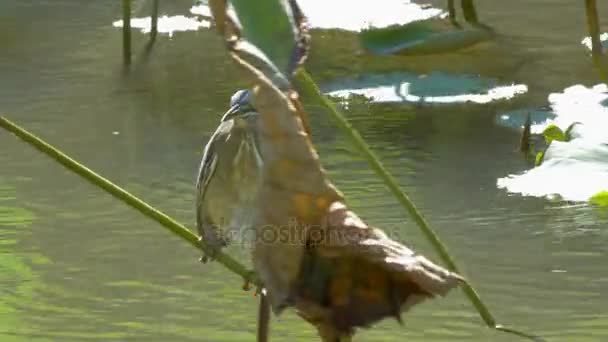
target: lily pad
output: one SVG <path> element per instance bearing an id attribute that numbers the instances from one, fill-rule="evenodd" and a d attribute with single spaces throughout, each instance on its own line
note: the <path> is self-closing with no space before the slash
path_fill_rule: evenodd
<path id="1" fill-rule="evenodd" d="M 366 49 L 374 53 L 385 55 L 389 54 L 412 55 L 420 55 L 452 52 L 475 45 L 493 38 L 494 32 L 490 29 L 482 25 L 456 27 L 444 19 L 430 19 L 413 22 L 405 25 L 395 25 L 384 28 L 372 28 L 362 31 L 359 36 L 361 45 Z"/>

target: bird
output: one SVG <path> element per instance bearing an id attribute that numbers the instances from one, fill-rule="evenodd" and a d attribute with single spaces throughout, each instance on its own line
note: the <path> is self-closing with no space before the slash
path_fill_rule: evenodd
<path id="1" fill-rule="evenodd" d="M 216 252 L 227 246 L 231 241 L 238 240 L 243 243 L 247 243 L 247 232 L 252 226 L 253 208 L 262 160 L 257 145 L 256 125 L 258 114 L 249 102 L 251 91 L 242 88 L 233 94 L 230 101 L 230 107 L 221 118 L 219 126 L 206 144 L 201 162 L 198 171 L 196 186 L 196 222 L 200 240 L 204 241 L 211 248 L 212 252 L 207 252 L 200 258 L 203 263 L 213 259 Z"/>

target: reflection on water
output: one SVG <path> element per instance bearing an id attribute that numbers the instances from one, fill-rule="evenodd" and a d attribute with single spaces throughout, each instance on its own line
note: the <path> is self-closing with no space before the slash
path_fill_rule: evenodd
<path id="1" fill-rule="evenodd" d="M 192 17 L 188 17 L 181 15 L 175 16 L 162 16 L 158 17 L 158 33 L 163 34 L 168 34 L 171 38 L 175 32 L 192 31 L 198 30 L 201 28 L 210 28 L 210 22 L 205 20 L 198 20 Z M 131 18 L 131 28 L 140 29 L 142 33 L 146 34 L 151 32 L 151 20 L 150 16 L 145 18 Z M 113 23 L 113 27 L 122 28 L 123 26 L 123 20 L 118 20 Z"/>
<path id="2" fill-rule="evenodd" d="M 567 206 L 540 198 L 514 196 L 496 187 L 496 179 L 529 168 L 517 151 L 519 132 L 495 124 L 494 117 L 518 108 L 535 108 L 546 103 L 548 93 L 575 84 L 595 84 L 598 80 L 578 41 L 586 33 L 583 8 L 577 1 L 479 0 L 479 15 L 511 39 L 511 44 L 493 45 L 434 57 L 360 56 L 352 33 L 319 30 L 313 35 L 315 45 L 309 64 L 313 76 L 328 80 L 368 73 L 381 75 L 411 73 L 410 93 L 417 96 L 448 96 L 483 93 L 500 85 L 527 84 L 528 92 L 511 100 L 472 106 L 453 105 L 431 106 L 353 101 L 346 113 L 445 241 L 465 272 L 500 321 L 543 335 L 552 342 L 608 341 L 606 256 L 608 252 L 608 218 L 587 205 Z M 0 342 L 61 341 L 252 341 L 255 330 L 256 298 L 241 290 L 241 280 L 216 264 L 199 265 L 199 253 L 147 219 L 84 182 L 9 135 L 0 130 L 0 176 L 10 189 L 10 200 L 0 204 L 27 218 L 25 226 L 4 219 L 0 225 Z M 39 1 L 5 0 L 0 5 L 0 107 L 1 111 L 105 176 L 190 226 L 194 223 L 194 179 L 205 142 L 213 132 L 235 89 L 245 87 L 216 33 L 205 29 L 158 38 L 148 58 L 137 62 L 129 76 L 122 75 L 121 33 L 110 24 L 121 16 L 120 1 Z M 437 260 L 429 245 L 377 178 L 323 111 L 309 102 L 311 125 L 323 164 L 353 207 L 373 225 L 398 230 L 403 242 Z M 456 291 L 447 298 L 420 307 L 405 315 L 405 327 L 389 320 L 359 336 L 361 341 L 510 342 L 518 339 L 487 330 L 464 297 Z M 315 341 L 315 332 L 291 311 L 272 323 L 272 341 Z M 193 0 L 161 1 L 161 15 L 187 15 Z M 150 2 L 134 1 L 134 17 L 148 16 Z M 133 35 L 134 51 L 146 44 L 148 36 Z M 381 12 L 375 2 L 351 1 L 350 7 L 367 6 Z M 445 73 L 431 85 L 416 77 Z M 248 253 L 233 246 L 229 251 L 247 260 Z M 387 12 L 387 17 L 407 17 L 408 13 Z M 445 0 L 430 0 L 435 7 L 445 6 Z"/>
<path id="3" fill-rule="evenodd" d="M 504 188 L 511 192 L 532 196 L 549 196 L 558 195 L 567 200 L 578 201 L 586 201 L 595 194 L 608 188 L 608 131 L 604 128 L 608 126 L 608 87 L 602 84 L 591 88 L 587 88 L 581 85 L 573 86 L 565 89 L 563 93 L 555 93 L 548 96 L 551 109 L 551 118 L 547 118 L 544 122 L 538 122 L 533 125 L 533 132 L 540 133 L 549 125 L 556 125 L 564 131 L 573 123 L 580 122 L 573 128 L 571 141 L 567 142 L 553 141 L 546 152 L 543 163 L 539 166 L 520 174 L 497 179 L 498 188 Z M 509 122 L 514 114 L 505 114 L 500 117 L 503 122 Z"/>
<path id="4" fill-rule="evenodd" d="M 356 79 L 348 79 L 333 82 L 323 86 L 324 92 L 330 96 L 346 99 L 353 95 L 361 95 L 373 102 L 404 102 L 438 104 L 471 103 L 483 104 L 499 100 L 507 100 L 527 92 L 527 86 L 522 84 L 505 86 L 497 86 L 495 80 L 485 80 L 479 77 L 469 76 L 448 75 L 443 73 L 435 72 L 428 75 L 419 76 L 412 74 L 403 73 L 383 75 L 362 76 Z"/>

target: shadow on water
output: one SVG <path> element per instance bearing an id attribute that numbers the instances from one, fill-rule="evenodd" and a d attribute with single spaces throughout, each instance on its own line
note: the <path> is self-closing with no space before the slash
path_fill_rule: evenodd
<path id="1" fill-rule="evenodd" d="M 542 335 L 553 341 L 594 341 L 608 339 L 605 262 L 608 251 L 607 219 L 591 207 L 512 195 L 496 187 L 496 179 L 529 167 L 516 149 L 520 132 L 496 124 L 495 117 L 518 109 L 546 107 L 548 93 L 561 92 L 574 84 L 595 85 L 599 80 L 579 42 L 587 35 L 583 5 L 571 1 L 561 0 L 550 6 L 545 2 L 487 0 L 478 2 L 478 16 L 495 27 L 503 38 L 450 54 L 423 57 L 373 56 L 362 52 L 356 33 L 337 29 L 313 30 L 313 53 L 308 65 L 312 74 L 324 84 L 379 75 L 412 75 L 412 92 L 417 96 L 484 93 L 477 80 L 487 86 L 525 84 L 529 91 L 509 101 L 420 107 L 417 103 L 375 103 L 357 96 L 343 103 L 351 120 L 424 212 L 500 320 Z M 111 23 L 120 19 L 120 3 L 67 1 L 29 2 L 13 0 L 0 2 L 0 43 L 7 47 L 0 56 L 0 109 L 73 156 L 183 222 L 193 223 L 193 182 L 202 149 L 235 89 L 244 87 L 214 32 L 204 29 L 165 35 L 159 20 L 159 36 L 147 59 L 141 57 L 149 36 L 133 30 L 134 63 L 131 74 L 121 75 L 121 34 Z M 24 227 L 2 226 L 2 241 L 19 241 L 6 247 L 1 260 L 20 272 L 2 271 L 2 298 L 3 322 L 11 322 L 9 341 L 46 340 L 249 341 L 255 332 L 256 300 L 240 289 L 240 281 L 217 265 L 199 266 L 195 251 L 7 135 L 0 132 L 0 173 L 17 198 L 5 206 L 26 209 L 37 218 Z M 397 234 L 401 240 L 432 256 L 429 247 L 369 168 L 337 132 L 325 114 L 311 103 L 311 121 L 324 165 L 357 211 L 369 221 Z M 417 309 L 407 316 L 405 328 L 388 321 L 360 337 L 367 341 L 419 340 L 432 341 L 513 341 L 512 337 L 486 330 L 460 294 Z M 281 341 L 311 341 L 315 333 L 290 312 L 273 325 L 272 338 Z M 434 73 L 451 76 L 458 87 L 417 88 L 415 81 Z M 160 17 L 190 16 L 191 0 L 162 2 Z M 151 2 L 133 1 L 133 18 L 149 16 Z M 21 287 L 32 298 L 30 302 L 13 289 Z M 247 251 L 231 250 L 247 260 Z M 430 1 L 438 8 L 446 2 Z"/>

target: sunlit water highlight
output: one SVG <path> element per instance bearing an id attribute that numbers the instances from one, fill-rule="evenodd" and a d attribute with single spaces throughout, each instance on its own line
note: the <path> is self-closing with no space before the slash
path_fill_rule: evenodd
<path id="1" fill-rule="evenodd" d="M 574 201 L 586 201 L 595 194 L 608 188 L 608 121 L 608 87 L 602 84 L 589 88 L 579 85 L 573 86 L 566 89 L 561 93 L 554 93 L 549 96 L 551 112 L 547 112 L 547 117 L 545 121 L 536 123 L 533 127 L 533 133 L 540 133 L 549 125 L 554 124 L 564 130 L 574 122 L 581 122 L 574 127 L 571 141 L 567 142 L 554 141 L 547 150 L 542 164 L 520 174 L 514 174 L 498 179 L 497 186 L 511 192 L 530 196 L 545 197 L 559 196 L 564 199 Z M 499 121 L 507 123 L 511 120 L 511 116 L 516 114 L 503 114 Z M 521 121 L 521 117 L 515 120 Z"/>
<path id="2" fill-rule="evenodd" d="M 158 18 L 158 34 L 166 34 L 172 37 L 175 32 L 196 31 L 202 28 L 210 28 L 210 22 L 206 20 L 197 20 L 197 18 L 180 15 L 174 16 L 162 16 Z M 142 33 L 147 34 L 151 32 L 151 17 L 145 17 L 141 18 L 131 18 L 131 28 L 139 29 Z M 113 22 L 113 26 L 119 28 L 123 27 L 123 20 L 118 20 Z"/>
<path id="3" fill-rule="evenodd" d="M 341 0 L 323 1 L 313 0 L 297 1 L 302 10 L 307 17 L 312 28 L 331 29 L 341 29 L 351 31 L 360 31 L 367 28 L 374 27 L 379 28 L 397 24 L 401 25 L 420 20 L 428 19 L 442 14 L 443 10 L 413 3 L 408 0 L 391 0 L 363 1 Z M 190 9 L 191 13 L 207 17 L 211 16 L 208 6 L 204 4 L 197 4 Z"/>
<path id="4" fill-rule="evenodd" d="M 499 100 L 508 100 L 527 92 L 527 85 L 521 84 L 499 86 L 496 81 L 473 76 L 450 75 L 442 73 L 434 73 L 422 76 L 406 73 L 396 73 L 392 74 L 366 76 L 341 80 L 327 84 L 323 88 L 326 94 L 330 96 L 346 99 L 354 95 L 364 96 L 372 102 L 385 103 L 395 103 L 402 102 L 436 104 L 473 103 L 483 104 Z"/>

